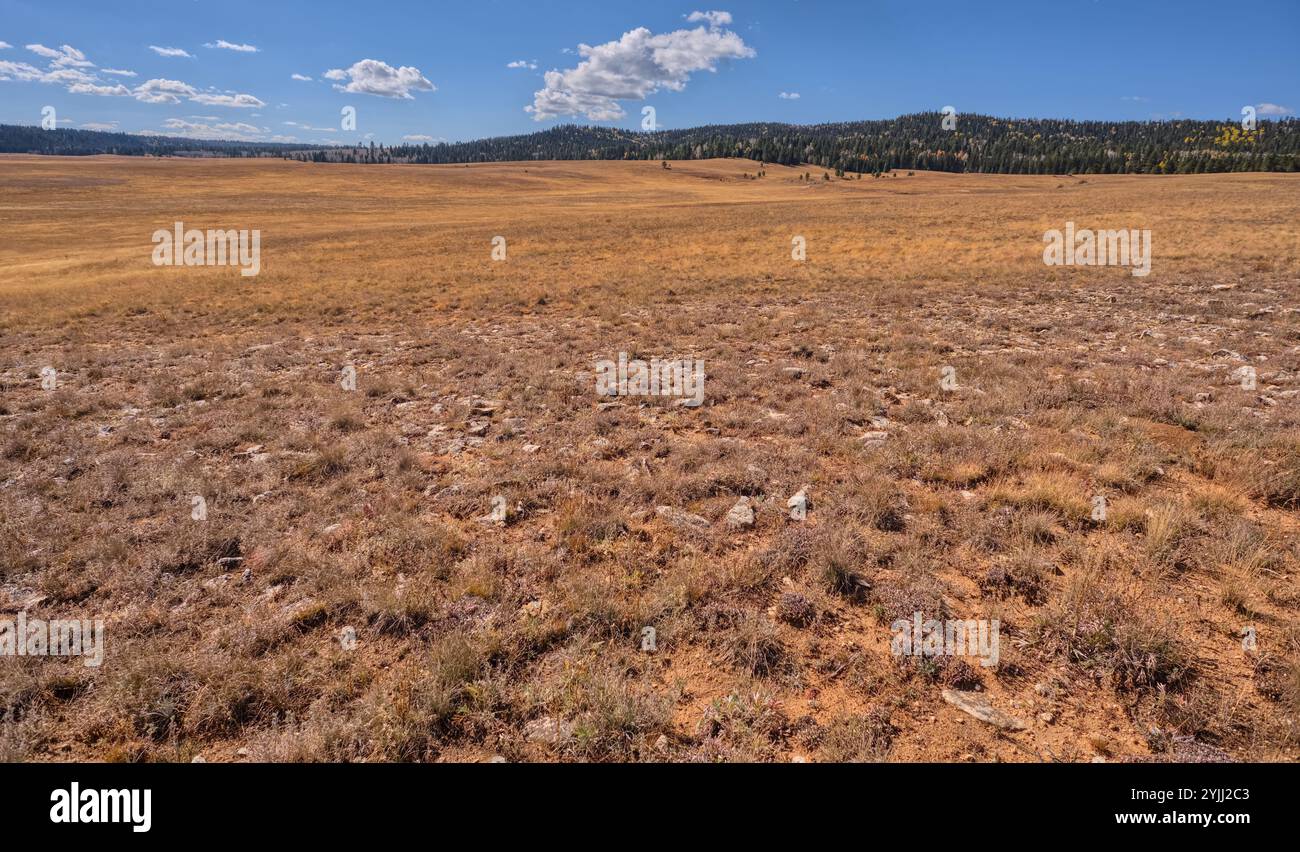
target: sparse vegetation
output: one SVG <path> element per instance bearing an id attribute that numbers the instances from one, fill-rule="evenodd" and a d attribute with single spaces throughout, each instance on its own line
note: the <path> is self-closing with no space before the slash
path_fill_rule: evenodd
<path id="1" fill-rule="evenodd" d="M 1295 347 L 1298 196 L 1292 175 L 1009 177 L 894 172 L 898 180 L 823 180 L 839 163 L 785 165 L 769 150 L 757 180 L 751 161 L 539 162 L 417 169 L 285 162 L 0 158 L 7 216 L 0 275 L 0 606 L 43 618 L 106 617 L 108 650 L 101 669 L 58 658 L 0 659 L 0 760 L 400 760 L 785 761 L 1028 760 L 1027 742 L 1069 761 L 1179 756 L 1192 736 L 1237 759 L 1295 759 L 1296 671 L 1300 355 Z M 264 229 L 262 273 L 150 265 L 148 234 L 174 220 L 178 193 L 211 224 Z M 1124 270 L 1044 267 L 1039 235 L 1068 221 L 1158 228 L 1153 273 L 1139 283 Z M 704 359 L 705 404 L 595 396 L 592 363 L 620 354 Z M 1001 619 L 1001 662 L 891 656 L 890 625 L 912 616 Z M 942 691 L 976 689 L 996 708 L 1025 717 L 1026 731 L 1001 734 L 942 700 Z M 108 228 L 95 195 L 107 180 L 122 203 Z M 489 237 L 507 235 L 510 259 L 494 264 Z M 786 501 L 806 487 L 809 512 L 797 520 Z M 1231 372 L 1249 362 L 1259 385 L 1246 391 Z M 794 234 L 807 236 L 807 262 L 790 259 Z M 345 364 L 357 366 L 355 393 L 338 384 Z M 753 523 L 728 522 L 743 496 Z M 206 521 L 191 518 L 192 496 L 206 498 Z M 58 369 L 58 389 L 41 389 L 45 366 Z M 1258 649 L 1243 649 L 1243 627 L 1258 629 Z M 939 386 L 943 367 L 955 368 L 956 388 Z"/>

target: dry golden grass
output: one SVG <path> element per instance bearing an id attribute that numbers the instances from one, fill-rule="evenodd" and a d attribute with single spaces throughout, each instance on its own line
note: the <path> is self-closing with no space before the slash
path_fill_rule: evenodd
<path id="1" fill-rule="evenodd" d="M 500 164 L 439 167 L 325 166 L 279 162 L 0 157 L 0 616 L 105 618 L 109 645 L 102 668 L 60 658 L 0 658 L 0 758 L 144 760 L 689 760 L 1081 760 L 1146 756 L 1187 735 L 1246 760 L 1295 758 L 1300 449 L 1300 181 L 1285 175 L 1054 177 L 908 175 L 823 182 L 820 170 L 768 167 L 760 180 L 754 162 Z M 899 665 L 888 651 L 892 619 L 919 609 L 934 617 L 1001 619 L 1001 665 Z M 693 410 L 631 397 L 607 407 L 594 393 L 594 363 L 619 354 L 704 359 L 705 406 Z M 262 272 L 152 266 L 150 234 L 178 220 L 193 228 L 260 228 Z M 1153 272 L 1043 266 L 1041 235 L 1072 220 L 1082 227 L 1152 229 Z M 1003 736 L 940 700 L 940 690 L 976 686 L 1031 728 Z M 753 529 L 730 529 L 724 516 L 743 495 L 755 506 Z M 785 500 L 808 485 L 809 519 L 790 520 Z M 1245 391 L 1233 370 L 1256 366 L 1258 388 Z M 190 496 L 205 496 L 208 520 L 190 520 Z M 791 237 L 807 238 L 808 261 L 791 260 Z M 344 365 L 357 367 L 357 392 L 339 387 Z M 490 260 L 496 235 L 507 238 L 508 260 Z M 487 518 L 499 494 L 508 508 L 503 524 Z M 941 389 L 942 367 L 955 367 L 959 388 Z M 57 368 L 59 389 L 41 389 L 44 367 Z M 1256 628 L 1259 649 L 1242 649 L 1243 627 Z M 654 627 L 657 651 L 642 652 L 644 627 Z M 1105 521 L 1092 517 L 1095 496 L 1109 500 Z"/>

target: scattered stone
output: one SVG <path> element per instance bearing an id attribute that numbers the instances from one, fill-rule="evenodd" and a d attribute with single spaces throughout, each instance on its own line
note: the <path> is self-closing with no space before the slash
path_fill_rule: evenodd
<path id="1" fill-rule="evenodd" d="M 547 717 L 543 717 L 527 722 L 524 727 L 524 734 L 529 741 L 550 745 L 558 745 L 569 739 L 573 735 L 574 723 Z"/>
<path id="2" fill-rule="evenodd" d="M 485 419 L 476 419 L 469 422 L 467 430 L 467 434 L 473 437 L 482 437 L 486 436 L 492 421 Z"/>
<path id="3" fill-rule="evenodd" d="M 867 446 L 878 446 L 883 444 L 889 437 L 887 432 L 881 431 L 869 431 L 864 433 L 860 436 L 860 440 Z"/>
<path id="4" fill-rule="evenodd" d="M 804 520 L 810 508 L 810 502 L 807 496 L 808 487 L 804 486 L 794 495 L 787 502 L 787 506 L 790 510 L 790 518 L 797 520 Z"/>
<path id="5" fill-rule="evenodd" d="M 805 374 L 804 368 L 798 367 L 785 367 L 782 371 L 786 376 L 792 379 L 801 379 Z"/>
<path id="6" fill-rule="evenodd" d="M 748 528 L 754 525 L 754 512 L 750 498 L 746 496 L 739 499 L 726 516 L 726 522 L 729 527 L 736 528 Z"/>
<path id="7" fill-rule="evenodd" d="M 654 744 L 655 751 L 662 753 L 668 752 L 669 747 L 669 740 L 667 736 L 662 733 L 656 740 Z"/>
<path id="8" fill-rule="evenodd" d="M 655 511 L 657 515 L 674 526 L 698 529 L 705 529 L 710 525 L 708 520 L 698 515 L 686 512 L 678 508 L 670 506 L 658 506 Z"/>
<path id="9" fill-rule="evenodd" d="M 945 689 L 941 692 L 943 700 L 979 720 L 1006 730 L 1023 730 L 1028 727 L 1026 723 L 993 707 L 984 696 L 973 692 L 965 692 Z"/>
<path id="10" fill-rule="evenodd" d="M 524 444 L 522 447 L 522 451 L 530 454 L 538 452 L 541 448 L 540 445 L 532 444 Z"/>

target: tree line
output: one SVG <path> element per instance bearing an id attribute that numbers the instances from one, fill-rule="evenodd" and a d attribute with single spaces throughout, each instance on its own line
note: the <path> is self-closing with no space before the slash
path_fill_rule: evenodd
<path id="1" fill-rule="evenodd" d="M 1300 120 L 1259 121 L 1255 129 L 1244 130 L 1238 122 L 1193 120 L 1108 122 L 1049 119 L 1009 119 L 978 115 L 959 116 L 954 130 L 943 130 L 943 115 L 937 112 L 910 115 L 891 120 L 834 123 L 809 126 L 765 123 L 708 126 L 643 134 L 616 128 L 564 125 L 531 134 L 453 143 L 338 148 L 288 154 L 293 158 L 322 162 L 445 164 L 538 160 L 684 160 L 728 157 L 788 165 L 808 164 L 842 173 L 876 173 L 896 169 L 1015 174 L 1195 173 L 1261 171 L 1300 171 Z"/>
<path id="2" fill-rule="evenodd" d="M 60 154 L 102 153 L 213 156 L 276 156 L 317 163 L 449 164 L 538 160 L 681 160 L 743 157 L 763 164 L 810 165 L 839 173 L 876 173 L 896 169 L 1015 174 L 1203 173 L 1207 172 L 1300 171 L 1300 119 L 1262 120 L 1251 130 L 1234 121 L 1177 120 L 1108 122 L 1053 119 L 1012 119 L 959 114 L 954 129 L 944 129 L 944 115 L 933 111 L 877 121 L 844 122 L 805 126 L 776 123 L 717 125 L 653 132 L 634 132 L 618 128 L 563 125 L 530 134 L 452 143 L 338 146 L 207 141 L 76 130 L 43 131 L 38 128 L 0 125 L 0 151 Z"/>

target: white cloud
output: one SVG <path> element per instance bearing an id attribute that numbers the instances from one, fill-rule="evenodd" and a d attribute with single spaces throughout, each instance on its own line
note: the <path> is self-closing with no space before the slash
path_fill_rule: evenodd
<path id="1" fill-rule="evenodd" d="M 192 122 L 177 118 L 164 120 L 162 125 L 169 133 L 167 134 L 197 139 L 233 139 L 245 141 L 254 141 L 266 134 L 266 130 L 250 124 L 239 122 L 210 124 L 203 122 Z"/>
<path id="2" fill-rule="evenodd" d="M 410 135 L 406 135 L 402 137 L 403 141 L 418 143 L 424 143 L 433 144 L 446 141 L 443 138 L 420 134 L 414 134 Z"/>
<path id="3" fill-rule="evenodd" d="M 538 67 L 537 61 L 519 60 L 508 62 L 506 67 L 512 69 L 525 69 L 536 70 Z"/>
<path id="4" fill-rule="evenodd" d="M 731 13 L 724 11 L 695 11 L 684 17 L 687 21 L 692 23 L 701 22 L 707 22 L 711 28 L 719 28 L 730 25 L 733 21 Z"/>
<path id="5" fill-rule="evenodd" d="M 151 79 L 136 87 L 133 93 L 136 99 L 145 103 L 162 104 L 178 104 L 182 98 L 189 99 L 196 95 L 197 91 L 191 86 L 180 81 L 156 78 Z"/>
<path id="6" fill-rule="evenodd" d="M 63 45 L 57 50 L 38 44 L 30 44 L 25 47 L 30 51 L 38 55 L 51 60 L 50 67 L 61 68 L 67 67 L 84 68 L 94 67 L 94 63 L 88 61 L 82 52 L 68 45 Z"/>
<path id="7" fill-rule="evenodd" d="M 250 53 L 255 52 L 259 52 L 259 48 L 250 44 L 239 44 L 229 42 L 223 39 L 219 39 L 214 43 L 205 43 L 203 47 L 211 49 L 222 49 L 240 52 L 245 52 Z"/>
<path id="8" fill-rule="evenodd" d="M 41 80 L 46 73 L 27 63 L 7 61 L 0 61 L 0 80 L 11 80 L 30 81 Z"/>
<path id="9" fill-rule="evenodd" d="M 101 72 L 106 74 L 125 77 L 133 77 L 137 76 L 136 72 L 128 70 L 104 68 Z"/>
<path id="10" fill-rule="evenodd" d="M 116 130 L 118 126 L 118 122 L 115 121 L 111 122 L 89 122 L 78 125 L 82 129 L 97 131 L 102 131 L 106 132 Z"/>
<path id="11" fill-rule="evenodd" d="M 339 81 L 349 79 L 347 86 L 335 84 L 335 90 L 353 93 L 360 93 L 392 98 L 412 99 L 411 90 L 436 91 L 436 86 L 422 75 L 418 68 L 407 66 L 395 68 L 379 60 L 365 59 L 353 64 L 349 69 L 331 69 L 323 74 L 327 79 Z"/>
<path id="12" fill-rule="evenodd" d="M 779 98 L 789 100 L 797 100 L 801 98 L 801 94 L 797 92 L 787 92 L 781 91 L 778 96 Z"/>
<path id="13" fill-rule="evenodd" d="M 309 76 L 297 73 L 293 73 L 291 76 L 291 80 L 307 82 L 313 81 L 313 78 Z"/>
<path id="14" fill-rule="evenodd" d="M 148 48 L 160 56 L 167 57 L 194 58 L 184 49 L 151 45 Z"/>
<path id="15" fill-rule="evenodd" d="M 265 102 L 249 94 L 215 94 L 201 93 L 190 97 L 191 101 L 202 104 L 238 108 L 261 108 L 266 106 Z"/>
<path id="16" fill-rule="evenodd" d="M 596 46 L 579 45 L 578 52 L 583 59 L 576 68 L 564 71 L 552 70 L 545 73 L 545 87 L 535 93 L 533 104 L 525 109 L 538 121 L 565 115 L 584 115 L 591 121 L 615 121 L 626 115 L 619 101 L 642 100 L 661 89 L 680 91 L 684 89 L 692 72 L 715 71 L 719 60 L 750 58 L 757 54 L 736 33 L 712 27 L 655 34 L 643 27 L 624 33 L 619 40 Z"/>
<path id="17" fill-rule="evenodd" d="M 4 41 L 0 41 L 0 49 L 8 49 L 12 48 L 12 45 Z"/>
<path id="18" fill-rule="evenodd" d="M 75 68 L 56 68 L 44 73 L 41 78 L 41 82 L 69 86 L 76 84 L 85 84 L 93 82 L 97 79 L 93 75 Z"/>
<path id="19" fill-rule="evenodd" d="M 207 92 L 200 92 L 190 85 L 181 81 L 154 78 L 134 88 L 132 93 L 137 100 L 145 103 L 174 105 L 184 99 L 195 103 L 236 108 L 259 108 L 265 106 L 265 102 L 249 94 L 230 93 L 218 94 Z"/>
<path id="20" fill-rule="evenodd" d="M 110 85 L 90 82 L 83 82 L 70 85 L 66 91 L 73 94 L 84 94 L 100 96 L 127 96 L 131 94 L 128 88 L 120 84 L 114 84 Z"/>
<path id="21" fill-rule="evenodd" d="M 1257 113 L 1260 115 L 1282 116 L 1294 114 L 1294 110 L 1289 107 L 1271 103 L 1261 103 L 1256 105 Z"/>

